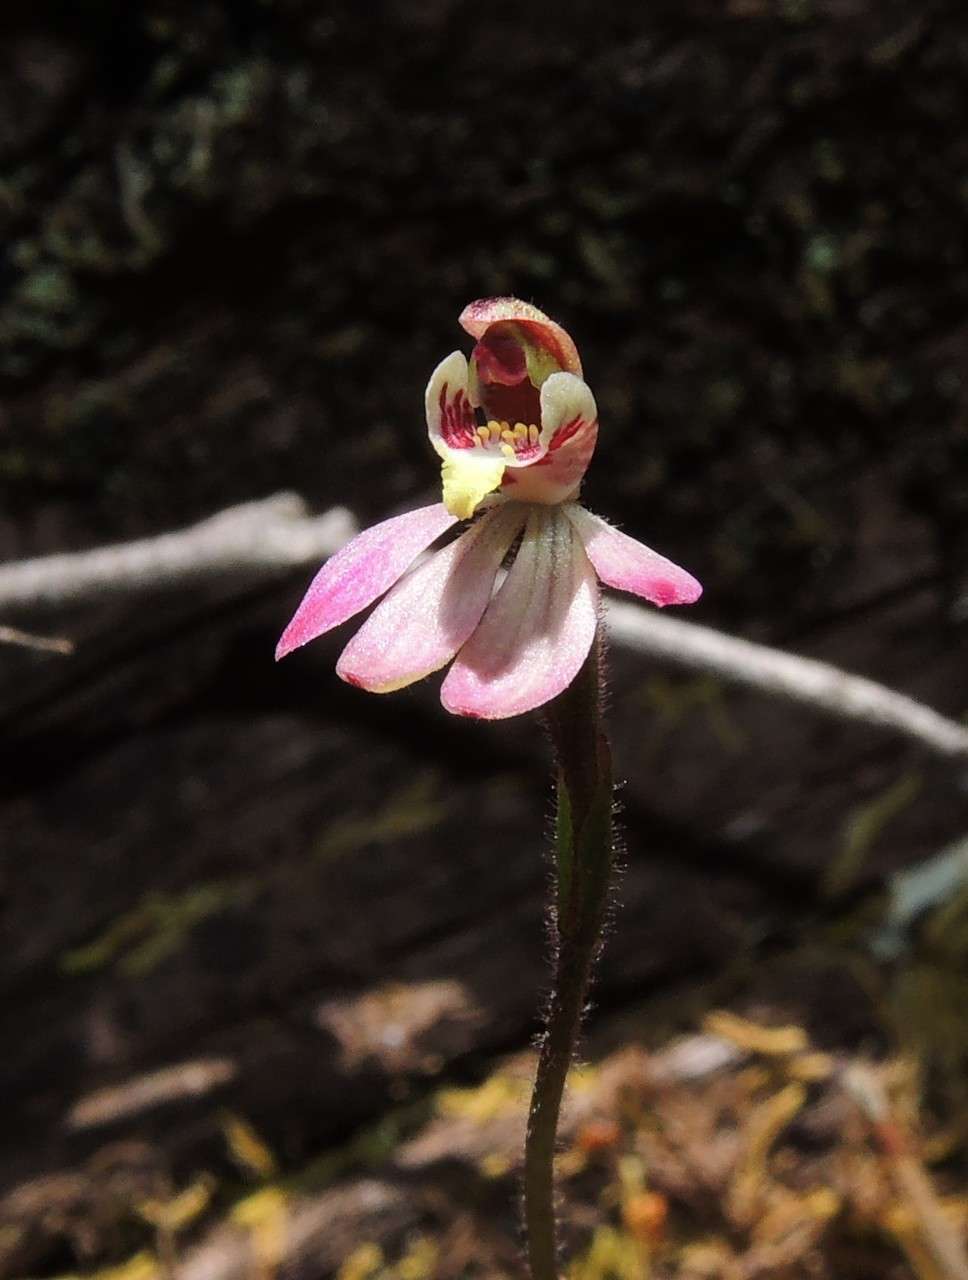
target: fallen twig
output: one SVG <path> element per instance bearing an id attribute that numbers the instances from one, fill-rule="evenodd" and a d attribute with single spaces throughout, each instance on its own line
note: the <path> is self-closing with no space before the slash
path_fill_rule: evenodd
<path id="1" fill-rule="evenodd" d="M 128 543 L 111 545 L 84 552 L 53 555 L 0 566 L 0 609 L 27 609 L 69 606 L 108 596 L 176 586 L 235 571 L 276 571 L 327 558 L 356 532 L 351 514 L 343 508 L 335 508 L 317 518 L 308 516 L 305 502 L 294 493 L 281 493 L 264 500 L 230 508 L 189 528 Z"/>
<path id="2" fill-rule="evenodd" d="M 894 730 L 943 756 L 968 756 L 968 727 L 945 717 L 904 694 L 869 679 L 854 675 L 829 664 L 735 637 L 709 627 L 658 614 L 624 602 L 612 602 L 608 612 L 608 625 L 613 642 L 630 650 L 699 670 L 765 694 L 786 698 L 834 716 Z"/>
<path id="3" fill-rule="evenodd" d="M 8 626 L 0 626 L 0 644 L 7 644 L 41 651 L 58 653 L 66 655 L 73 654 L 75 647 L 73 641 L 64 637 L 52 637 L 39 635 Z"/>

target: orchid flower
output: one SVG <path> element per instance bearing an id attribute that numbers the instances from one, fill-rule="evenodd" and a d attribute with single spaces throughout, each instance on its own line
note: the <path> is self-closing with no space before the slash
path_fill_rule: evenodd
<path id="1" fill-rule="evenodd" d="M 390 692 L 411 684 L 453 662 L 440 690 L 442 703 L 451 713 L 488 719 L 516 716 L 549 702 L 573 681 L 595 638 L 599 614 L 599 581 L 659 605 L 693 603 L 701 593 L 700 584 L 688 572 L 580 506 L 576 498 L 598 436 L 597 410 L 574 344 L 566 331 L 533 306 L 511 297 L 472 302 L 460 315 L 460 324 L 477 341 L 469 360 L 458 350 L 439 363 L 426 388 L 426 413 L 430 442 L 442 461 L 442 502 L 392 518 L 363 531 L 322 566 L 281 638 L 275 656 L 281 658 L 385 597 L 345 648 L 335 669 L 343 680 L 372 692 Z M 421 554 L 460 521 L 472 521 L 457 538 L 424 559 Z M 508 572 L 495 590 L 503 566 Z"/>

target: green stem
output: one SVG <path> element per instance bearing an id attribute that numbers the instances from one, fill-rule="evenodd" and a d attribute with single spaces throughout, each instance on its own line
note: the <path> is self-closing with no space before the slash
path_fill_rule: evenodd
<path id="1" fill-rule="evenodd" d="M 612 784 L 610 754 L 602 723 L 601 650 L 598 637 L 577 679 L 550 705 L 547 716 L 557 762 L 557 827 L 556 834 L 557 904 L 554 921 L 556 952 L 554 985 L 540 1050 L 530 1110 L 525 1152 L 524 1199 L 528 1254 L 532 1280 L 558 1280 L 553 1170 L 558 1122 L 566 1077 L 575 1052 L 592 968 L 600 947 L 613 858 L 612 821 Z"/>

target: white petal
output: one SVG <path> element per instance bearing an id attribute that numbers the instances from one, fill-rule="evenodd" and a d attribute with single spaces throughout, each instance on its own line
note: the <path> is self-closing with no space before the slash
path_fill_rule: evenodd
<path id="1" fill-rule="evenodd" d="M 452 452 L 474 448 L 476 420 L 468 393 L 468 363 L 461 351 L 455 351 L 441 361 L 431 376 L 425 392 L 425 404 L 429 438 L 436 452 L 446 459 Z"/>
<path id="2" fill-rule="evenodd" d="M 563 447 L 564 443 L 592 424 L 597 423 L 597 408 L 591 390 L 581 378 L 565 371 L 551 375 L 542 385 L 540 394 L 542 443 L 551 449 Z"/>
<path id="3" fill-rule="evenodd" d="M 509 492 L 516 500 L 552 504 L 561 503 L 575 496 L 595 448 L 598 430 L 597 411 L 593 395 L 582 379 L 570 373 L 560 372 L 549 376 L 541 387 L 541 443 L 544 454 L 536 463 L 509 473 L 505 481 Z"/>
<path id="4" fill-rule="evenodd" d="M 598 593 L 595 575 L 572 525 L 557 508 L 531 508 L 519 553 L 506 579 L 489 606 L 479 627 L 461 650 L 442 686 L 441 699 L 447 711 L 487 719 L 515 716 L 546 703 L 569 685 L 579 670 L 594 639 L 598 618 Z"/>

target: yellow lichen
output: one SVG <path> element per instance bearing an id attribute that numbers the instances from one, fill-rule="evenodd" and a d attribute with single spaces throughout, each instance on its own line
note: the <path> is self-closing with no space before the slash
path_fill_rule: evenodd
<path id="1" fill-rule="evenodd" d="M 137 1206 L 138 1215 L 158 1229 L 170 1233 L 176 1233 L 193 1222 L 204 1213 L 211 1203 L 213 1191 L 213 1179 L 208 1175 L 203 1175 L 192 1182 L 187 1188 L 168 1200 L 151 1199 L 140 1202 Z"/>
<path id="2" fill-rule="evenodd" d="M 358 1246 L 341 1264 L 336 1274 L 336 1280 L 370 1280 L 382 1270 L 384 1263 L 384 1254 L 379 1245 L 372 1242 L 367 1242 Z"/>
<path id="3" fill-rule="evenodd" d="M 286 1237 L 289 1213 L 287 1192 L 277 1186 L 269 1186 L 238 1202 L 233 1206 L 230 1216 L 232 1221 L 249 1232 L 259 1274 L 272 1275 L 285 1255 Z"/>
<path id="4" fill-rule="evenodd" d="M 596 1230 L 589 1248 L 585 1254 L 573 1262 L 567 1272 L 568 1280 L 647 1280 L 650 1273 L 646 1254 L 631 1236 L 610 1226 L 602 1226 Z"/>
<path id="5" fill-rule="evenodd" d="M 717 1010 L 709 1013 L 703 1020 L 704 1030 L 731 1042 L 747 1052 L 760 1054 L 768 1057 L 789 1055 L 803 1052 L 808 1048 L 809 1042 L 805 1031 L 800 1026 L 788 1026 L 776 1028 L 767 1027 L 749 1020 L 727 1010 Z"/>
<path id="6" fill-rule="evenodd" d="M 496 1074 L 476 1088 L 452 1088 L 440 1090 L 436 1098 L 438 1113 L 444 1116 L 465 1118 L 482 1125 L 488 1123 L 525 1103 L 529 1093 L 529 1081 L 508 1075 Z"/>
<path id="7" fill-rule="evenodd" d="M 435 1273 L 439 1252 L 437 1244 L 427 1236 L 418 1236 L 390 1272 L 398 1280 L 429 1280 Z"/>
<path id="8" fill-rule="evenodd" d="M 236 1162 L 248 1173 L 260 1179 L 267 1179 L 275 1176 L 277 1171 L 276 1161 L 271 1151 L 252 1126 L 246 1119 L 232 1112 L 227 1112 L 222 1115 L 221 1126 L 229 1151 Z"/>

